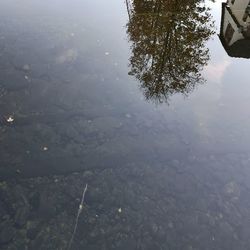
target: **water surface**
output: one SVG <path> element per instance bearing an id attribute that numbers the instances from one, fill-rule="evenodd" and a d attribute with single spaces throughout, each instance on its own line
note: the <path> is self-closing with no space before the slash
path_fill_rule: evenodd
<path id="1" fill-rule="evenodd" d="M 249 191 L 250 185 L 250 117 L 248 109 L 250 102 L 248 75 L 249 60 L 242 58 L 232 58 L 228 56 L 218 37 L 222 7 L 220 3 L 189 1 L 185 4 L 174 1 L 149 1 L 137 0 L 124 2 L 112 0 L 108 2 L 92 0 L 52 1 L 26 0 L 21 2 L 14 0 L 0 0 L 0 178 L 0 249 L 67 249 L 73 232 L 75 220 L 85 185 L 88 187 L 71 249 L 125 249 L 172 250 L 181 249 L 235 249 L 249 249 L 250 207 Z"/>

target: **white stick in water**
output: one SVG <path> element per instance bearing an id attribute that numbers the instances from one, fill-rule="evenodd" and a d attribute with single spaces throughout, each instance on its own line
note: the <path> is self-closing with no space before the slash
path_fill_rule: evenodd
<path id="1" fill-rule="evenodd" d="M 87 183 L 86 185 L 82 195 L 81 203 L 80 203 L 76 219 L 74 228 L 73 232 L 68 248 L 68 250 L 72 249 L 71 248 L 72 243 L 77 229 L 79 217 L 81 212 L 82 212 L 84 200 L 88 185 Z"/>

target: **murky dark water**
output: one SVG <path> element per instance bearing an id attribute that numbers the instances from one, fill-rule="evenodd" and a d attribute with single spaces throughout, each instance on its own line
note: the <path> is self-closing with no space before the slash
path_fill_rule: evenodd
<path id="1" fill-rule="evenodd" d="M 221 1 L 216 2 L 161 0 L 148 1 L 140 0 L 122 1 L 68 0 L 23 0 L 0 0 L 0 188 L 0 249 L 28 249 L 147 250 L 245 250 L 250 249 L 250 123 L 250 88 L 248 79 L 249 61 L 244 58 L 244 50 L 231 49 L 225 43 L 232 32 L 227 31 L 225 41 L 217 36 L 220 31 L 222 7 Z M 88 187 L 81 207 L 78 211 L 86 183 Z M 228 57 L 225 48 L 230 53 L 242 58 Z M 77 227 L 72 239 L 76 219 Z"/>

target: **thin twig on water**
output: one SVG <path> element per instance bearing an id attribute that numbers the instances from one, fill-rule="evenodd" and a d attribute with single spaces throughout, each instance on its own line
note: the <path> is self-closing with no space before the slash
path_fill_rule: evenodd
<path id="1" fill-rule="evenodd" d="M 83 192 L 81 202 L 79 206 L 78 212 L 77 214 L 74 228 L 71 239 L 70 240 L 69 247 L 68 245 L 68 250 L 72 249 L 71 248 L 72 243 L 77 229 L 79 217 L 81 212 L 82 212 L 84 200 L 88 185 L 87 183 Z"/>

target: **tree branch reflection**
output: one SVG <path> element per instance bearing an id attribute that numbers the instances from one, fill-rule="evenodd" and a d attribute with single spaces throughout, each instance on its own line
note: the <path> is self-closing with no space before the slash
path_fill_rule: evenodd
<path id="1" fill-rule="evenodd" d="M 200 72 L 209 59 L 209 51 L 206 47 L 206 42 L 214 32 L 214 24 L 208 9 L 205 5 L 204 1 L 186 0 L 188 1 L 172 0 L 134 0 L 130 1 L 126 0 L 127 4 L 129 16 L 129 21 L 127 25 L 127 29 L 128 37 L 131 43 L 130 71 L 129 74 L 134 76 L 140 81 L 142 89 L 146 98 L 161 102 L 167 101 L 172 94 L 179 93 L 186 94 L 193 90 L 198 83 L 204 82 Z"/>

